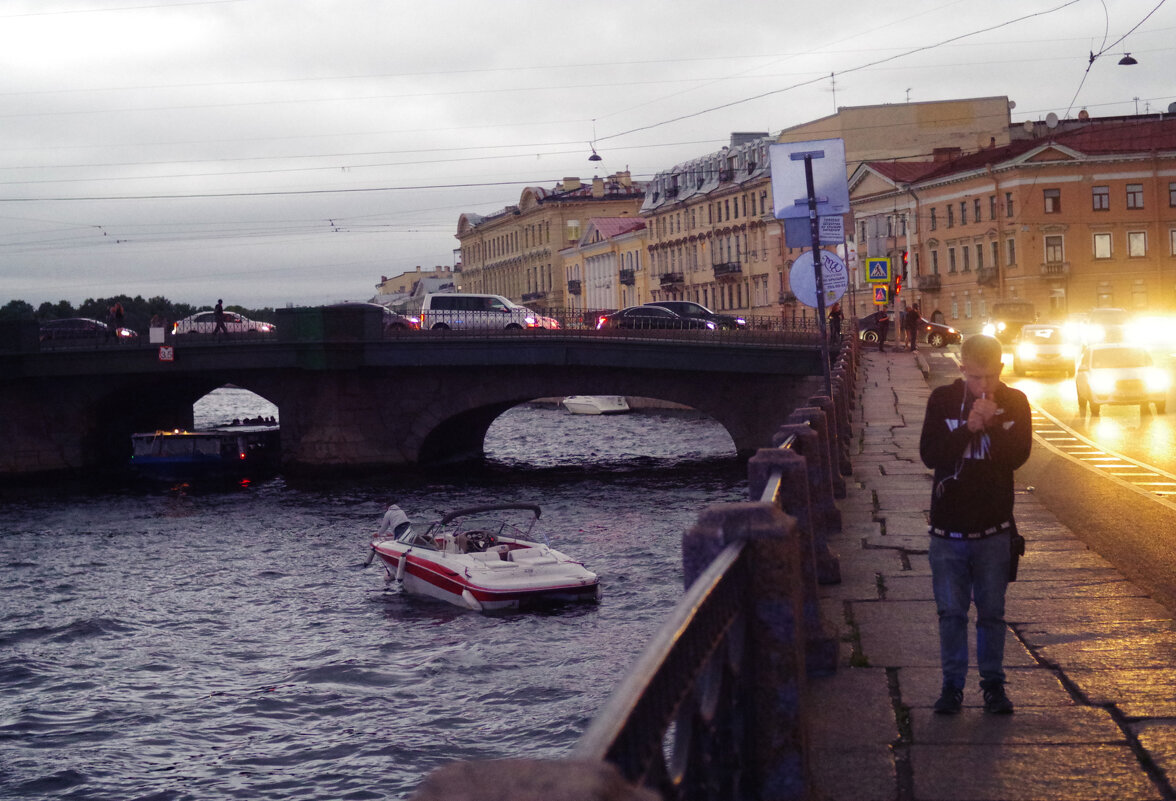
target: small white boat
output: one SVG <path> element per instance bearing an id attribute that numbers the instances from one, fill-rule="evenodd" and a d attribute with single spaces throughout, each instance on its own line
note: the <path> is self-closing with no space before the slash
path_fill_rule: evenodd
<path id="1" fill-rule="evenodd" d="M 588 414 L 592 415 L 607 414 L 615 414 L 629 412 L 630 408 L 624 396 L 587 396 L 568 396 L 561 402 L 569 412 L 576 414 Z"/>
<path id="2" fill-rule="evenodd" d="M 388 581 L 400 581 L 406 592 L 428 596 L 477 611 L 524 609 L 552 603 L 599 600 L 600 592 L 597 575 L 563 553 L 527 538 L 540 515 L 540 507 L 528 504 L 505 504 L 469 508 L 450 512 L 419 534 L 410 527 L 395 538 L 379 538 L 372 541 L 372 556 L 383 560 Z M 530 522 L 523 528 L 498 514 L 488 523 L 487 513 L 531 512 Z"/>

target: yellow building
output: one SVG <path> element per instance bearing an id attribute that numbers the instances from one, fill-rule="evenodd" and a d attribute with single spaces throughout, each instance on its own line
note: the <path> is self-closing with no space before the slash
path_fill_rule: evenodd
<path id="1" fill-rule="evenodd" d="M 564 309 L 570 305 L 569 282 L 560 252 L 580 242 L 587 220 L 597 217 L 636 217 L 644 195 L 644 184 L 632 181 L 627 171 L 583 183 L 579 178 L 566 178 L 552 189 L 528 187 L 522 191 L 519 203 L 489 215 L 464 213 L 460 216 L 456 235 L 460 243 L 461 270 L 460 291 L 498 294 L 540 309 Z"/>
<path id="2" fill-rule="evenodd" d="M 567 310 L 573 314 L 589 310 L 612 310 L 640 304 L 650 299 L 648 285 L 646 225 L 643 220 L 635 217 L 590 218 L 581 240 L 561 253 L 568 284 Z"/>
<path id="3" fill-rule="evenodd" d="M 860 234 L 886 253 L 910 252 L 907 300 L 919 301 L 925 315 L 935 308 L 964 332 L 979 330 L 995 300 L 1031 300 L 1042 318 L 1057 319 L 1096 307 L 1121 307 L 1136 311 L 1169 311 L 1176 306 L 1176 120 L 1155 115 L 1066 121 L 1056 128 L 1033 128 L 1028 138 L 1012 138 L 1009 144 L 950 159 L 902 165 L 878 161 L 861 165 L 851 180 L 851 199 Z"/>

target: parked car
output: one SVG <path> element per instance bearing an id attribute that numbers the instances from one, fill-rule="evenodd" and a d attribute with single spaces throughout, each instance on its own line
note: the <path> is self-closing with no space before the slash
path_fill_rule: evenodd
<path id="1" fill-rule="evenodd" d="M 615 312 L 599 315 L 596 326 L 597 330 L 610 329 L 647 329 L 651 330 L 686 329 L 715 330 L 718 324 L 710 320 L 681 316 L 662 306 L 644 305 L 625 308 Z"/>
<path id="2" fill-rule="evenodd" d="M 39 341 L 116 338 L 120 341 L 128 341 L 138 339 L 139 333 L 124 327 L 115 328 L 113 332 L 108 324 L 94 319 L 78 317 L 44 321 L 40 325 Z"/>
<path id="3" fill-rule="evenodd" d="M 519 305 L 500 295 L 445 292 L 427 294 L 423 300 L 420 314 L 421 328 L 437 330 L 456 329 L 520 329 L 541 327 L 539 315 L 527 308 Z"/>
<path id="4" fill-rule="evenodd" d="M 1167 397 L 1171 384 L 1171 375 L 1165 370 L 1155 366 L 1149 352 L 1142 347 L 1120 344 L 1092 344 L 1086 348 L 1079 362 L 1075 379 L 1079 413 L 1084 416 L 1088 405 L 1093 416 L 1098 416 L 1102 405 L 1111 404 L 1126 405 L 1139 404 L 1142 413 L 1148 412 L 1148 404 L 1154 404 L 1157 414 L 1165 414 Z"/>
<path id="5" fill-rule="evenodd" d="M 176 335 L 195 334 L 209 334 L 214 333 L 216 325 L 215 312 L 210 310 L 196 313 L 173 323 L 172 333 Z M 253 334 L 266 334 L 276 332 L 276 326 L 271 323 L 251 320 L 239 314 L 228 311 L 223 311 L 226 332 L 236 334 L 244 333 Z"/>
<path id="6" fill-rule="evenodd" d="M 937 348 L 960 343 L 962 339 L 961 333 L 954 328 L 940 323 L 934 323 L 920 316 L 920 332 L 917 340 Z M 876 312 L 859 319 L 859 336 L 864 342 L 877 343 L 879 339 L 879 327 L 878 318 L 881 312 Z M 901 312 L 889 312 L 890 324 L 887 335 L 888 341 L 906 342 L 901 325 Z"/>
<path id="7" fill-rule="evenodd" d="M 1012 345 L 1016 340 L 1023 326 L 1036 321 L 1036 313 L 1034 305 L 1027 301 L 999 301 L 992 304 L 992 310 L 989 318 L 982 328 L 982 333 L 996 338 L 1004 345 Z"/>
<path id="8" fill-rule="evenodd" d="M 748 326 L 745 317 L 727 315 L 716 313 L 701 304 L 689 301 L 656 301 L 643 304 L 647 306 L 657 306 L 668 309 L 681 317 L 696 319 L 713 322 L 716 328 L 728 330 L 743 329 Z"/>
<path id="9" fill-rule="evenodd" d="M 1074 376 L 1080 347 L 1068 337 L 1063 326 L 1044 324 L 1028 324 L 1023 326 L 1014 347 L 1013 368 L 1016 375 L 1022 376 L 1031 371 L 1061 372 L 1068 376 Z"/>
<path id="10" fill-rule="evenodd" d="M 371 308 L 380 310 L 383 317 L 383 333 L 398 332 L 420 329 L 420 322 L 419 318 L 398 313 L 381 304 L 369 302 L 354 302 L 349 301 L 332 304 L 327 308 Z"/>

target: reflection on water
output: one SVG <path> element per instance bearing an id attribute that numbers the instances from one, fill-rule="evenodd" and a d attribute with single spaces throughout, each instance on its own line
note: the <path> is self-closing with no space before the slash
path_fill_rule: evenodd
<path id="1" fill-rule="evenodd" d="M 454 759 L 564 755 L 681 593 L 680 536 L 706 505 L 744 499 L 746 484 L 729 436 L 716 422 L 691 414 L 633 414 L 618 418 L 579 417 L 554 408 L 522 407 L 504 414 L 488 432 L 486 468 L 294 483 L 280 477 L 232 491 L 194 487 L 177 491 L 134 485 L 13 490 L 0 508 L 0 729 L 0 797 L 40 799 L 391 799 L 406 797 L 428 770 Z M 550 541 L 601 575 L 602 603 L 536 614 L 487 617 L 402 593 L 364 563 L 370 536 L 390 499 L 423 524 L 458 506 L 508 501 L 539 502 Z M 277 412 L 233 389 L 211 394 L 205 424 Z"/>

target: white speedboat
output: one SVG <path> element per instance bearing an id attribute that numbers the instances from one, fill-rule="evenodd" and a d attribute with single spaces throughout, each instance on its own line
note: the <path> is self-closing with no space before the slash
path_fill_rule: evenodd
<path id="1" fill-rule="evenodd" d="M 561 402 L 569 412 L 576 414 L 588 414 L 592 415 L 607 414 L 616 414 L 631 411 L 624 396 L 599 396 L 595 395 L 589 396 L 581 395 L 567 397 Z"/>
<path id="2" fill-rule="evenodd" d="M 372 540 L 372 556 L 381 558 L 389 581 L 399 581 L 407 592 L 432 597 L 478 611 L 523 609 L 550 603 L 599 600 L 598 576 L 575 560 L 543 543 L 530 540 L 531 530 L 541 514 L 538 506 L 527 504 L 504 504 L 469 508 L 451 512 L 419 533 L 408 527 L 400 536 Z M 510 521 L 524 513 L 530 513 L 530 522 L 520 526 Z"/>

